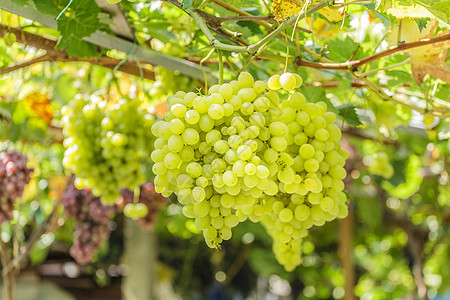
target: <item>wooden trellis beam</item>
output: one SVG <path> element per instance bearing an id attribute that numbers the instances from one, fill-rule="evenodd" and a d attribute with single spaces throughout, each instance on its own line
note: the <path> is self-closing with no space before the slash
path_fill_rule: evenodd
<path id="1" fill-rule="evenodd" d="M 203 73 L 199 65 L 184 59 L 178 58 L 173 56 L 158 52 L 154 50 L 142 47 L 138 45 L 132 53 L 135 57 L 141 61 L 154 65 L 158 65 L 174 71 L 178 71 L 183 74 L 200 80 L 204 80 Z M 54 16 L 43 14 L 35 10 L 32 6 L 28 5 L 21 7 L 8 0 L 2 0 L 0 3 L 0 9 L 2 9 L 32 20 L 50 28 L 57 29 L 57 25 Z M 115 49 L 122 52 L 127 53 L 132 49 L 133 43 L 126 39 L 108 34 L 104 32 L 97 31 L 90 36 L 82 39 L 86 41 L 98 46 L 108 49 Z M 208 75 L 208 81 L 212 82 L 216 82 L 217 78 L 211 74 L 209 68 L 204 68 Z"/>

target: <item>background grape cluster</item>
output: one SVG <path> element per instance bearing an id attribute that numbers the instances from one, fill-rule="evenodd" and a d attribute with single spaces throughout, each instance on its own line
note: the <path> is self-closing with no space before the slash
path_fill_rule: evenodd
<path id="1" fill-rule="evenodd" d="M 27 167 L 27 157 L 16 151 L 11 151 L 7 152 L 0 152 L 0 225 L 5 222 L 11 220 L 13 216 L 14 207 L 16 199 L 21 197 L 24 191 L 25 185 L 30 182 L 33 169 Z"/>
<path id="2" fill-rule="evenodd" d="M 137 100 L 123 99 L 114 104 L 110 104 L 106 101 L 94 96 L 89 98 L 79 97 L 63 109 L 63 132 L 65 137 L 64 144 L 66 150 L 63 165 L 76 175 L 75 186 L 80 189 L 89 188 L 95 196 L 100 196 L 103 203 L 114 204 L 120 197 L 120 188 L 126 188 L 132 190 L 145 182 L 145 165 L 152 149 L 153 137 L 150 129 L 155 117 L 141 107 L 141 103 Z"/>
<path id="3" fill-rule="evenodd" d="M 300 263 L 300 240 L 308 234 L 307 229 L 314 225 L 321 225 L 338 217 L 345 217 L 347 213 L 346 196 L 342 191 L 344 187 L 342 180 L 346 175 L 343 165 L 348 154 L 340 148 L 341 131 L 334 123 L 337 115 L 328 111 L 325 102 L 309 103 L 301 93 L 291 91 L 303 84 L 300 76 L 288 73 L 272 76 L 267 83 L 255 80 L 249 73 L 243 72 L 235 81 L 211 87 L 207 95 L 179 92 L 168 98 L 169 111 L 164 120 L 156 122 L 152 127 L 153 134 L 157 137 L 152 157 L 156 191 L 165 196 L 176 194 L 186 216 L 195 218 L 196 227 L 202 231 L 208 246 L 218 248 L 223 240 L 231 238 L 231 231 L 238 223 L 249 219 L 254 222 L 262 222 L 274 240 L 273 249 L 279 262 L 289 271 Z"/>
<path id="4" fill-rule="evenodd" d="M 96 254 L 103 243 L 109 237 L 110 231 L 108 226 L 115 211 L 115 206 L 104 205 L 101 201 L 99 197 L 95 197 L 89 190 L 85 189 L 79 190 L 72 184 L 70 184 L 62 197 L 62 203 L 67 214 L 74 222 L 74 234 L 73 245 L 70 250 L 70 254 L 81 264 L 85 264 L 92 261 L 93 256 Z"/>

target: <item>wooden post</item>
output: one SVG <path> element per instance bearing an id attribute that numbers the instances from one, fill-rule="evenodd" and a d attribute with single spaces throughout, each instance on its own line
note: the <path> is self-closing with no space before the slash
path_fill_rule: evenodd
<path id="1" fill-rule="evenodd" d="M 340 243 L 339 248 L 339 253 L 345 278 L 345 293 L 344 300 L 352 300 L 356 299 L 354 292 L 355 282 L 355 269 L 353 261 L 353 256 L 352 254 L 354 245 L 353 244 L 353 233 L 354 217 L 352 209 L 349 206 L 349 214 L 346 218 L 342 219 L 340 223 L 339 238 Z"/>
<path id="2" fill-rule="evenodd" d="M 155 264 L 157 252 L 156 236 L 153 230 L 147 231 L 142 230 L 137 224 L 136 222 L 126 217 L 125 224 L 125 248 L 124 261 L 128 268 L 122 287 L 123 294 L 125 300 L 139 300 L 144 299 L 149 300 L 153 299 L 154 284 L 156 276 L 155 275 Z"/>

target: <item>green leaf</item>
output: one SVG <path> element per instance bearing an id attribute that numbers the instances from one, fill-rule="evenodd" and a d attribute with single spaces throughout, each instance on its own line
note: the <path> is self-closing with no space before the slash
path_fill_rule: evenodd
<path id="1" fill-rule="evenodd" d="M 382 219 L 382 209 L 381 204 L 378 198 L 367 197 L 363 199 L 357 199 L 360 200 L 356 202 L 356 211 L 358 218 L 363 222 L 361 223 L 367 224 L 370 228 L 375 229 L 381 223 Z"/>
<path id="2" fill-rule="evenodd" d="M 288 276 L 293 273 L 287 273 L 279 263 L 277 262 L 273 253 L 263 250 L 264 249 L 255 248 L 249 253 L 248 261 L 253 270 L 255 270 L 258 274 L 267 275 L 275 274 Z"/>
<path id="3" fill-rule="evenodd" d="M 31 0 L 32 3 L 38 11 L 44 14 L 52 15 L 54 16 L 58 15 L 60 11 L 56 5 L 54 0 Z"/>
<path id="4" fill-rule="evenodd" d="M 242 29 L 242 27 L 246 27 L 251 30 L 252 35 L 258 34 L 262 34 L 262 32 L 259 25 L 253 22 L 249 21 L 240 21 L 236 23 L 238 24 L 237 25 L 241 26 Z"/>
<path id="5" fill-rule="evenodd" d="M 98 17 L 100 11 L 98 7 L 94 1 L 84 0 L 74 2 L 71 12 L 67 15 L 62 15 L 58 21 L 58 29 L 61 33 L 62 36 L 70 36 L 72 35 L 77 37 L 80 39 L 89 36 L 103 26 Z"/>
<path id="6" fill-rule="evenodd" d="M 300 88 L 300 92 L 304 95 L 307 100 L 307 101 L 315 103 L 321 101 L 326 103 L 328 108 L 328 110 L 337 113 L 339 112 L 326 96 L 325 90 L 322 87 L 318 86 L 303 86 Z"/>
<path id="7" fill-rule="evenodd" d="M 420 18 L 433 17 L 433 14 L 427 9 L 423 6 L 408 0 L 381 0 L 377 2 L 377 9 L 381 11 L 386 12 L 394 16 L 399 19 L 408 18 Z"/>
<path id="8" fill-rule="evenodd" d="M 420 32 L 422 32 L 422 31 L 426 26 L 428 22 L 429 20 L 430 22 L 430 18 L 416 18 L 415 21 L 417 24 L 419 28 Z"/>
<path id="9" fill-rule="evenodd" d="M 182 5 L 183 5 L 183 9 L 191 9 L 193 8 L 192 3 L 192 1 L 190 0 L 183 0 Z"/>
<path id="10" fill-rule="evenodd" d="M 357 54 L 361 49 L 358 49 L 358 46 L 348 35 L 345 40 L 339 39 L 334 39 L 329 42 L 328 47 L 330 52 L 328 56 L 332 60 L 336 62 L 347 62 L 354 54 L 354 58 L 356 58 Z"/>
<path id="11" fill-rule="evenodd" d="M 29 0 L 11 0 L 11 2 L 15 3 L 17 5 L 22 7 L 26 4 L 28 4 Z"/>
<path id="12" fill-rule="evenodd" d="M 447 23 L 448 25 L 450 22 L 450 0 L 414 0 L 412 1 L 424 7 L 434 15 L 438 18 Z"/>
<path id="13" fill-rule="evenodd" d="M 163 29 L 152 28 L 148 28 L 148 34 L 164 43 L 168 43 L 172 41 L 172 42 L 177 40 L 177 36 L 173 34 L 173 33 Z"/>
<path id="14" fill-rule="evenodd" d="M 409 159 L 406 168 L 405 173 L 406 175 L 405 182 L 399 185 L 394 185 L 388 181 L 383 181 L 382 186 L 391 196 L 401 199 L 406 199 L 410 197 L 416 193 L 420 188 L 423 178 L 420 172 L 421 162 L 419 157 L 415 155 L 411 155 Z"/>
<path id="15" fill-rule="evenodd" d="M 16 106 L 12 114 L 12 121 L 16 124 L 20 124 L 24 122 L 27 118 L 29 115 L 23 103 L 23 101 L 18 101 Z"/>
<path id="16" fill-rule="evenodd" d="M 104 13 L 102 12 L 98 14 L 99 21 L 103 24 L 108 26 L 110 25 L 114 25 L 114 23 L 111 17 L 108 13 Z"/>
<path id="17" fill-rule="evenodd" d="M 405 71 L 399 70 L 387 70 L 385 74 L 392 78 L 388 80 L 388 84 L 391 88 L 395 88 L 395 87 L 404 85 L 405 83 L 409 83 L 413 85 L 415 85 L 414 79 L 413 78 L 411 74 Z"/>
<path id="18" fill-rule="evenodd" d="M 97 52 L 95 46 L 82 41 L 82 37 L 87 37 L 98 30 L 106 30 L 107 26 L 99 20 L 99 15 L 101 12 L 95 1 L 85 0 L 80 0 L 74 2 L 66 14 L 62 15 L 57 22 L 59 32 L 60 30 L 61 35 L 57 45 L 57 49 L 65 49 L 72 58 L 73 56 L 80 57 L 89 57 L 96 56 Z"/>
<path id="19" fill-rule="evenodd" d="M 29 257 L 32 264 L 35 265 L 42 263 L 47 257 L 49 251 L 49 247 L 47 246 L 43 246 L 41 242 L 38 242 L 32 249 L 30 254 Z"/>
<path id="20" fill-rule="evenodd" d="M 345 121 L 350 125 L 353 126 L 357 126 L 362 125 L 362 122 L 361 122 L 359 117 L 356 112 L 355 108 L 352 103 L 347 105 L 341 105 L 335 108 L 338 110 L 340 116 L 342 116 Z"/>
<path id="21" fill-rule="evenodd" d="M 65 49 L 69 57 L 77 57 L 81 58 L 88 57 L 97 57 L 98 53 L 96 47 L 92 44 L 84 41 L 73 36 L 65 39 L 61 38 L 59 39 L 55 49 Z"/>

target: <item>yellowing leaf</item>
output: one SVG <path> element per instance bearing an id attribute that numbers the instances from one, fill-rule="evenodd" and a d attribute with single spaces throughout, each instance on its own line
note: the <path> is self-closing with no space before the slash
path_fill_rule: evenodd
<path id="1" fill-rule="evenodd" d="M 277 21 L 281 21 L 290 17 L 295 14 L 299 13 L 304 5 L 305 4 L 300 1 L 280 0 L 274 0 L 272 6 L 272 10 L 275 15 L 275 17 Z"/>
<path id="2" fill-rule="evenodd" d="M 339 25 L 334 25 L 327 22 L 324 19 L 320 18 L 316 18 L 313 23 L 312 27 L 314 31 L 314 35 L 319 38 L 322 39 L 330 39 L 335 36 L 340 29 Z M 311 26 L 311 18 L 306 18 L 307 23 Z"/>
<path id="3" fill-rule="evenodd" d="M 394 46 L 398 44 L 398 42 L 411 42 L 416 41 L 420 39 L 421 33 L 417 24 L 414 20 L 409 18 L 406 18 L 401 20 L 401 27 L 399 26 L 390 27 L 387 36 L 387 41 L 389 46 Z M 399 32 L 399 27 L 400 29 L 400 35 Z"/>
<path id="4" fill-rule="evenodd" d="M 69 177 L 64 175 L 53 175 L 48 178 L 48 182 L 49 192 L 48 194 L 50 199 L 59 199 L 62 195 L 69 180 Z"/>
<path id="5" fill-rule="evenodd" d="M 448 49 L 450 46 L 450 42 L 449 40 L 420 47 L 413 48 L 404 52 L 411 57 L 411 64 L 412 74 L 415 82 L 419 84 L 423 82 L 424 77 L 429 74 L 450 84 L 450 69 L 446 62 L 448 55 Z M 392 28 L 387 38 L 389 46 L 396 45 L 400 37 L 400 42 L 412 42 L 433 37 L 438 27 L 439 23 L 436 19 L 428 22 L 426 27 L 420 32 L 418 25 L 414 20 L 408 18 L 402 20 L 400 36 L 398 26 Z M 438 35 L 446 34 L 450 32 L 448 29 L 447 31 L 441 32 Z"/>
<path id="6" fill-rule="evenodd" d="M 428 17 L 431 18 L 435 18 L 435 16 L 422 6 L 415 4 L 413 4 L 406 6 L 399 4 L 399 1 L 384 1 L 384 11 L 400 19 L 405 18 L 424 18 Z"/>
<path id="7" fill-rule="evenodd" d="M 29 94 L 23 98 L 24 104 L 30 109 L 32 113 L 38 116 L 44 120 L 48 125 L 53 117 L 53 109 L 51 105 L 51 102 L 46 94 L 42 94 L 37 92 L 34 92 Z"/>
<path id="8" fill-rule="evenodd" d="M 318 13 L 322 14 L 325 18 L 331 22 L 338 22 L 343 19 L 343 17 L 340 11 L 341 10 L 331 9 L 330 7 L 326 7 L 318 11 L 320 12 Z"/>
<path id="9" fill-rule="evenodd" d="M 421 47 L 414 51 L 410 51 L 411 58 L 411 62 L 412 74 L 415 81 L 419 84 L 423 82 L 424 77 L 428 74 L 432 75 L 433 77 L 438 78 L 450 84 L 450 69 L 446 62 L 448 55 L 448 49 L 450 46 L 450 41 L 446 41 Z M 450 30 L 445 31 L 440 34 L 445 34 L 450 32 Z"/>
<path id="10" fill-rule="evenodd" d="M 274 0 L 272 6 L 272 11 L 275 15 L 275 19 L 278 21 L 284 20 L 302 11 L 302 9 L 305 5 L 305 10 L 314 6 L 320 3 L 320 1 L 312 1 L 306 4 L 306 7 L 304 1 L 298 0 Z M 319 10 L 320 15 L 321 14 L 331 22 L 337 22 L 341 20 L 342 16 L 339 10 L 335 10 L 328 8 L 330 7 L 326 7 Z"/>

